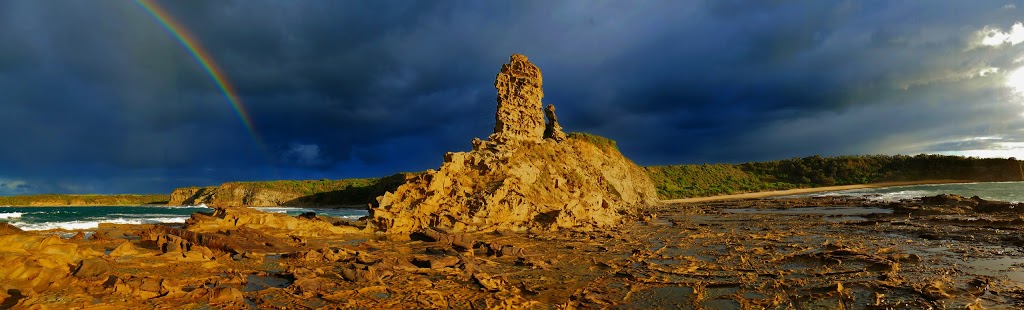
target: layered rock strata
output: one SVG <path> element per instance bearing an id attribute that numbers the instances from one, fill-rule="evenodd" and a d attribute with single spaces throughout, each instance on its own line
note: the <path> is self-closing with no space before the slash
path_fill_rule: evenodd
<path id="1" fill-rule="evenodd" d="M 548 111 L 548 123 L 544 121 L 542 78 L 540 70 L 523 55 L 513 55 L 497 76 L 495 84 L 498 102 L 494 132 L 487 141 L 474 139 L 472 152 L 446 153 L 444 164 L 436 171 L 432 170 L 377 198 L 377 203 L 371 207 L 370 229 L 392 233 L 408 233 L 432 227 L 448 231 L 514 230 L 571 228 L 586 229 L 616 225 L 626 217 L 637 215 L 641 207 L 659 203 L 653 184 L 644 171 L 624 156 L 611 144 L 595 144 L 592 140 L 564 135 L 551 106 Z"/>

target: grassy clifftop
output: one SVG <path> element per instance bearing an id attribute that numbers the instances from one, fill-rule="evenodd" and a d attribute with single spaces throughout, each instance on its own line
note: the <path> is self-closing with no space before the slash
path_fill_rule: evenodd
<path id="1" fill-rule="evenodd" d="M 739 164 L 685 165 L 650 166 L 645 168 L 655 183 L 661 199 L 688 198 L 761 191 L 898 181 L 911 181 L 945 179 L 980 181 L 1024 181 L 1020 160 L 1012 159 L 972 158 L 957 156 L 929 155 L 905 156 L 869 155 L 865 156 L 850 156 L 828 157 L 815 156 L 782 160 Z"/>
<path id="2" fill-rule="evenodd" d="M 246 182 L 229 182 L 218 186 L 178 188 L 171 194 L 169 205 L 196 205 L 202 203 L 210 205 L 237 206 L 334 206 L 365 205 L 386 191 L 392 190 L 402 183 L 412 174 L 402 173 L 382 178 L 330 180 L 289 180 Z"/>
<path id="3" fill-rule="evenodd" d="M 128 205 L 163 204 L 167 203 L 169 195 L 132 195 L 128 194 L 116 195 L 81 195 L 59 194 L 42 194 L 40 195 L 4 196 L 0 196 L 0 206 L 105 206 Z"/>

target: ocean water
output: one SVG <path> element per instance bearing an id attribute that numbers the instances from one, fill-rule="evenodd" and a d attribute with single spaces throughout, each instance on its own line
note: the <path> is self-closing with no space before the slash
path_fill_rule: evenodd
<path id="1" fill-rule="evenodd" d="M 203 205 L 197 206 L 101 206 L 79 207 L 8 207 L 0 206 L 0 222 L 7 222 L 24 230 L 48 230 L 52 229 L 81 230 L 96 229 L 100 223 L 131 224 L 183 223 L 195 212 L 212 212 L 214 210 Z M 308 212 L 354 220 L 367 214 L 367 210 L 295 208 L 277 207 L 273 208 L 256 208 L 268 212 L 281 213 L 296 215 Z"/>
<path id="2" fill-rule="evenodd" d="M 978 183 L 936 184 L 886 187 L 826 192 L 796 195 L 790 197 L 845 196 L 863 197 L 869 199 L 883 201 L 895 201 L 926 196 L 933 196 L 941 194 L 954 194 L 966 197 L 977 196 L 987 200 L 994 200 L 1012 202 L 1024 202 L 1024 182 L 982 182 Z"/>

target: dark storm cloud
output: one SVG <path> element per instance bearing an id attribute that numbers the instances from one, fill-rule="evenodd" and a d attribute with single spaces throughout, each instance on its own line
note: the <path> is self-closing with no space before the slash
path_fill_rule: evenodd
<path id="1" fill-rule="evenodd" d="M 75 2 L 5 1 L 0 6 L 0 139 L 6 142 L 0 156 L 0 192 L 165 192 L 174 186 L 211 184 L 229 180 L 367 177 L 436 167 L 445 151 L 466 150 L 472 137 L 486 137 L 493 125 L 493 77 L 510 53 L 525 53 L 544 71 L 546 102 L 556 104 L 564 127 L 572 131 L 588 131 L 615 138 L 625 153 L 641 164 L 741 161 L 821 154 L 948 152 L 1004 147 L 1021 139 L 1023 105 L 1003 83 L 1024 53 L 1024 45 L 979 46 L 982 29 L 1006 30 L 1024 19 L 1008 2 L 768 1 L 666 1 L 610 2 L 585 1 L 433 2 L 329 1 L 164 1 L 160 4 L 195 35 L 235 86 L 265 147 L 258 145 L 202 67 L 168 32 L 133 2 Z"/>

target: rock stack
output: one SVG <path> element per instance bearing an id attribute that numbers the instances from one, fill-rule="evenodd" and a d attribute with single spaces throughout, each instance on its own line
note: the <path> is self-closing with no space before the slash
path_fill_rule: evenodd
<path id="1" fill-rule="evenodd" d="M 539 141 L 544 137 L 545 123 L 541 100 L 543 96 L 542 86 L 543 82 L 540 70 L 523 55 L 515 54 L 510 57 L 510 63 L 504 64 L 496 78 L 495 87 L 498 91 L 497 98 L 498 105 L 495 120 L 494 134 L 490 136 L 490 140 L 498 142 L 505 142 L 511 140 L 520 140 Z"/>
<path id="2" fill-rule="evenodd" d="M 439 169 L 413 178 L 393 191 L 380 196 L 372 207 L 367 229 L 400 234 L 435 228 L 453 232 L 573 228 L 583 230 L 616 225 L 627 217 L 638 215 L 640 208 L 659 203 L 653 183 L 642 169 L 626 158 L 610 143 L 597 143 L 601 138 L 589 135 L 565 134 L 557 122 L 553 105 L 544 110 L 541 100 L 543 96 L 541 71 L 524 56 L 515 54 L 496 77 L 497 107 L 494 132 L 487 141 L 474 139 L 472 152 L 446 153 L 445 161 Z"/>

